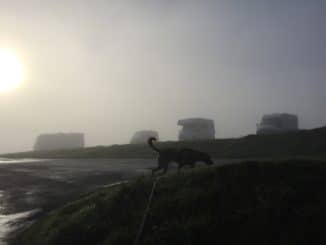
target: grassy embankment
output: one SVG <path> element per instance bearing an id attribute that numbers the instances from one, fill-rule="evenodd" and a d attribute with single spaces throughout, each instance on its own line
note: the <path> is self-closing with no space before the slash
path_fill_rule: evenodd
<path id="1" fill-rule="evenodd" d="M 158 143 L 158 147 L 164 148 L 169 147 L 185 147 L 197 149 L 208 153 L 216 158 L 266 158 L 311 157 L 311 156 L 325 158 L 326 156 L 326 127 L 312 130 L 304 130 L 292 133 L 275 135 L 252 135 L 236 139 L 220 139 L 204 141 L 186 142 L 166 142 Z M 38 152 L 27 152 L 7 154 L 0 155 L 0 157 L 19 158 L 152 158 L 157 155 L 145 144 L 135 145 L 126 144 L 128 145 L 122 145 L 102 146 L 71 150 L 62 150 Z"/>
<path id="2" fill-rule="evenodd" d="M 179 244 L 260 244 L 326 244 L 326 237 L 324 227 L 326 216 L 326 162 L 304 160 L 298 161 L 293 160 L 284 162 L 247 162 L 242 164 L 219 167 L 202 168 L 184 172 L 180 174 L 171 174 L 159 180 L 141 240 L 141 244 Z M 72 244 L 100 244 L 104 245 L 133 244 L 147 201 L 153 179 L 148 177 L 144 177 L 118 187 L 105 188 L 88 195 L 53 212 L 33 225 L 22 235 L 17 243 L 21 245 Z"/>

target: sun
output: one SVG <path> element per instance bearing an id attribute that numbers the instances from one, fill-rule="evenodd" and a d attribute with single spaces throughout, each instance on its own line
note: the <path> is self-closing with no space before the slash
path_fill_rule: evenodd
<path id="1" fill-rule="evenodd" d="M 8 49 L 4 49 L 0 48 L 0 92 L 6 92 L 14 89 L 18 87 L 22 82 L 24 78 L 24 68 L 21 62 L 14 52 Z"/>

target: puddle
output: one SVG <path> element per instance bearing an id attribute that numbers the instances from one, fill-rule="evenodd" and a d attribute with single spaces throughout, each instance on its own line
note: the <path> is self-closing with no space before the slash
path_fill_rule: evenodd
<path id="1" fill-rule="evenodd" d="M 7 164 L 24 163 L 29 163 L 40 162 L 51 161 L 48 159 L 35 159 L 29 158 L 17 159 L 1 158 L 0 159 L 0 164 Z"/>

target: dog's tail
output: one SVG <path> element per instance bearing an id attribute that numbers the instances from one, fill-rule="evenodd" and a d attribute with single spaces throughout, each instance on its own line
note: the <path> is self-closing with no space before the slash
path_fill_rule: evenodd
<path id="1" fill-rule="evenodd" d="M 148 139 L 148 143 L 151 148 L 155 151 L 159 153 L 161 152 L 157 147 L 153 145 L 153 141 L 156 141 L 157 139 L 153 137 L 151 137 Z"/>

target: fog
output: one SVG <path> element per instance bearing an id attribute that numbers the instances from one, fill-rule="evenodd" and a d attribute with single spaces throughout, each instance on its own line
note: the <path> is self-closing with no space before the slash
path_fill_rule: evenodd
<path id="1" fill-rule="evenodd" d="M 161 140 L 176 140 L 178 132 L 177 119 L 189 117 L 204 117 L 214 119 L 217 138 L 238 137 L 255 133 L 256 124 L 264 113 L 283 112 L 298 114 L 301 128 L 312 128 L 326 125 L 326 28 L 326 2 L 322 0 L 236 0 L 197 1 L 167 0 L 96 0 L 92 1 L 72 0 L 64 1 L 44 0 L 36 1 L 0 0 L 0 46 L 13 49 L 24 63 L 26 73 L 23 85 L 13 91 L 0 94 L 1 127 L 0 152 L 9 152 L 31 150 L 37 134 L 57 132 L 84 132 L 87 146 L 128 143 L 135 131 L 143 129 L 158 130 Z"/>

